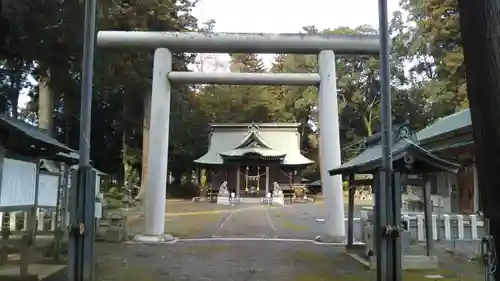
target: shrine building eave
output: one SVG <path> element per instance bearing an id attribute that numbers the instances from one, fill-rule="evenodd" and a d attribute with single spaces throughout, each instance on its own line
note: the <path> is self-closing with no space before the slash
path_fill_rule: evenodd
<path id="1" fill-rule="evenodd" d="M 433 172 L 444 172 L 444 171 L 456 173 L 460 165 L 441 158 L 421 147 L 409 139 L 402 139 L 395 143 L 392 148 L 393 166 L 395 171 L 409 171 L 426 173 Z M 367 149 L 357 156 L 336 168 L 329 170 L 330 176 L 342 174 L 345 175 L 350 174 L 373 173 L 381 167 L 382 163 L 382 147 L 378 145 Z M 407 167 L 406 163 L 407 159 L 413 159 L 412 169 Z"/>
<path id="2" fill-rule="evenodd" d="M 250 147 L 248 148 L 239 148 L 220 153 L 222 158 L 233 158 L 231 159 L 239 158 L 257 156 L 263 159 L 276 159 L 283 160 L 287 153 L 282 153 L 268 148 Z"/>

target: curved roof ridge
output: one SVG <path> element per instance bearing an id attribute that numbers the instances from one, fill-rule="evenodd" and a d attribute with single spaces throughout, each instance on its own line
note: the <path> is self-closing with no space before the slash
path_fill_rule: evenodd
<path id="1" fill-rule="evenodd" d="M 249 145 L 252 140 L 256 140 L 257 141 L 264 147 L 261 148 L 268 149 L 273 149 L 257 131 L 250 131 L 247 135 L 234 149 L 239 149 L 244 148 Z"/>

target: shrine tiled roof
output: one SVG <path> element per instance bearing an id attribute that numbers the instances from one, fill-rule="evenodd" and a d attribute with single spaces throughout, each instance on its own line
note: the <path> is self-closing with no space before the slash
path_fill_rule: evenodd
<path id="1" fill-rule="evenodd" d="M 408 155 L 412 155 L 419 160 L 432 167 L 437 171 L 445 171 L 456 172 L 459 167 L 459 165 L 440 158 L 421 147 L 409 139 L 401 139 L 392 146 L 392 152 L 393 162 L 403 160 L 404 157 Z M 345 174 L 368 173 L 373 172 L 382 166 L 382 146 L 378 145 L 367 149 L 357 156 L 338 167 L 328 171 L 330 175 Z"/>
<path id="2" fill-rule="evenodd" d="M 44 132 L 40 129 L 22 120 L 7 116 L 4 114 L 0 114 L 0 128 L 5 130 L 14 135 L 15 138 L 24 139 L 28 145 L 29 144 L 39 150 L 41 154 L 44 154 L 44 158 L 63 161 L 68 160 L 69 156 L 75 154 L 75 151 L 53 138 L 48 134 Z"/>
<path id="3" fill-rule="evenodd" d="M 455 113 L 438 119 L 434 122 L 423 129 L 416 134 L 419 141 L 424 142 L 442 135 L 468 127 L 472 126 L 471 118 L 469 109 L 466 109 Z"/>

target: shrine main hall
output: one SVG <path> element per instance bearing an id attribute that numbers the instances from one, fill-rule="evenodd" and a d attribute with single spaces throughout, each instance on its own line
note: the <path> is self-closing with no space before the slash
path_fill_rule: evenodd
<path id="1" fill-rule="evenodd" d="M 273 183 L 278 183 L 282 190 L 292 189 L 296 185 L 300 184 L 301 176 L 301 171 L 314 162 L 301 154 L 301 136 L 299 132 L 300 123 L 220 123 L 216 124 L 210 124 L 211 132 L 209 136 L 209 147 L 207 153 L 194 162 L 208 171 L 207 176 L 207 184 L 216 190 L 223 182 L 227 182 L 227 188 L 229 192 L 234 192 L 236 198 L 245 197 L 263 197 L 272 192 Z"/>

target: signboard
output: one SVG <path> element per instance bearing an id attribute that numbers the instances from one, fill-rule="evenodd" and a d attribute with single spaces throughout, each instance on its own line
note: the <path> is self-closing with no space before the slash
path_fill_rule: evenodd
<path id="1" fill-rule="evenodd" d="M 37 164 L 33 162 L 27 162 L 8 158 L 4 158 L 2 178 L 1 177 L 0 196 L 0 207 L 32 206 L 35 202 L 35 195 L 37 172 Z"/>
<path id="2" fill-rule="evenodd" d="M 39 178 L 38 203 L 37 205 L 41 207 L 53 208 L 57 207 L 57 203 L 59 184 L 59 176 L 57 175 L 44 173 L 40 173 Z"/>

